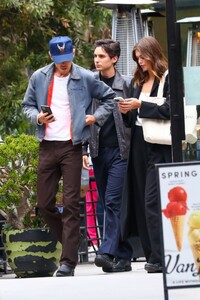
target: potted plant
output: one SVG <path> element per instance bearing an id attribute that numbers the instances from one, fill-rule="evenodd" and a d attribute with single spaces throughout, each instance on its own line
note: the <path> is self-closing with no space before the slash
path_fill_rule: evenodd
<path id="1" fill-rule="evenodd" d="M 36 188 L 37 172 L 39 144 L 35 137 L 29 135 L 23 134 L 19 136 L 8 136 L 0 146 L 0 213 L 6 221 L 2 234 L 6 257 L 11 268 L 18 277 L 45 276 L 51 276 L 56 269 L 60 258 L 61 245 L 54 239 L 49 230 L 45 225 L 40 216 L 35 213 L 36 203 Z M 10 248 L 14 243 L 14 249 Z"/>

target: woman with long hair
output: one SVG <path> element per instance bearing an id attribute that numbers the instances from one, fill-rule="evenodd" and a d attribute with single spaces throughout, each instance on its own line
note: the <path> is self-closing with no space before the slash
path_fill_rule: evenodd
<path id="1" fill-rule="evenodd" d="M 149 273 L 162 272 L 161 251 L 160 220 L 155 164 L 171 162 L 171 145 L 149 143 L 144 140 L 141 118 L 160 119 L 170 119 L 169 92 L 168 76 L 166 75 L 163 91 L 163 95 L 166 99 L 165 104 L 159 105 L 145 101 L 146 97 L 157 97 L 159 84 L 168 67 L 167 60 L 164 55 L 160 45 L 154 37 L 143 37 L 133 48 L 132 56 L 137 65 L 132 82 L 132 97 L 119 102 L 119 107 L 126 125 L 132 129 L 131 144 L 128 166 L 126 186 L 122 208 L 122 234 L 124 238 L 139 234 L 146 259 L 145 270 Z"/>

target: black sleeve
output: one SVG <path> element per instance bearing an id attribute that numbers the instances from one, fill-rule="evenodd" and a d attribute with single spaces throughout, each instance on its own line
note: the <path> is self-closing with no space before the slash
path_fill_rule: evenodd
<path id="1" fill-rule="evenodd" d="M 137 115 L 137 111 L 136 110 L 132 110 L 126 113 L 127 114 L 122 114 L 122 116 L 125 126 L 130 128 L 134 126 L 135 124 L 136 119 Z M 132 79 L 128 88 L 128 93 L 126 94 L 128 94 L 127 98 L 130 98 L 134 96 L 134 79 Z"/>
<path id="2" fill-rule="evenodd" d="M 142 101 L 141 107 L 139 113 L 139 117 L 143 118 L 160 119 L 170 119 L 170 106 L 169 87 L 168 76 L 166 76 L 165 82 L 163 90 L 163 97 L 167 98 L 163 105 L 157 105 L 157 104 L 144 101 Z"/>

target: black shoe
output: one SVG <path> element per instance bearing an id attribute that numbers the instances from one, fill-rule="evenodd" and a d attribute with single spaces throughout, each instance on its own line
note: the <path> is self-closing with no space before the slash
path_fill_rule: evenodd
<path id="1" fill-rule="evenodd" d="M 58 269 L 56 273 L 56 277 L 72 276 L 74 276 L 74 268 L 68 265 L 64 264 L 62 264 Z"/>
<path id="2" fill-rule="evenodd" d="M 150 263 L 146 263 L 144 267 L 145 270 L 149 273 L 162 273 L 162 265 L 159 263 L 154 263 L 156 264 Z"/>
<path id="3" fill-rule="evenodd" d="M 95 258 L 95 261 L 94 262 L 97 267 L 100 267 L 108 269 L 112 269 L 113 265 L 113 258 L 110 256 L 106 254 L 97 254 Z"/>
<path id="4" fill-rule="evenodd" d="M 120 272 L 131 271 L 132 269 L 131 265 L 131 261 L 122 259 L 118 259 L 116 263 L 114 264 L 112 268 L 103 268 L 103 271 L 106 272 L 110 273 L 113 272 Z"/>

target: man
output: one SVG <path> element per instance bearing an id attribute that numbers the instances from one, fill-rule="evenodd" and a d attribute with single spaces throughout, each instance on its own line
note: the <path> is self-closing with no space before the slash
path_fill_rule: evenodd
<path id="1" fill-rule="evenodd" d="M 60 266 L 56 272 L 56 276 L 74 276 L 74 270 L 77 264 L 78 258 L 78 254 L 80 218 L 79 206 L 82 160 L 82 142 L 89 137 L 90 131 L 88 125 L 95 123 L 99 126 L 103 125 L 113 108 L 114 103 L 113 99 L 115 94 L 111 88 L 94 78 L 93 72 L 84 69 L 72 62 L 74 54 L 72 40 L 66 36 L 59 36 L 50 40 L 49 45 L 49 52 L 53 63 L 42 68 L 33 73 L 30 79 L 28 87 L 23 100 L 22 105 L 25 114 L 36 126 L 36 136 L 40 142 L 38 174 L 37 193 L 38 208 L 52 231 L 62 244 L 62 251 L 60 261 Z M 58 189 L 58 184 L 62 175 L 63 181 L 63 211 L 61 215 L 56 206 L 56 196 Z M 101 104 L 95 112 L 91 114 L 92 98 L 96 98 L 101 100 Z M 42 112 L 41 105 L 47 105 L 51 107 L 52 114 Z"/>
<path id="2" fill-rule="evenodd" d="M 122 242 L 120 238 L 120 212 L 123 186 L 129 150 L 130 131 L 124 125 L 121 114 L 118 109 L 117 101 L 112 113 L 102 127 L 91 126 L 91 138 L 89 142 L 90 153 L 92 160 L 97 187 L 100 199 L 103 201 L 105 212 L 104 237 L 97 254 L 95 261 L 96 266 L 101 267 L 104 272 L 116 272 L 131 271 L 132 246 L 127 242 Z M 120 55 L 120 43 L 109 39 L 100 40 L 95 43 L 94 58 L 94 63 L 97 71 L 94 76 L 99 80 L 104 82 L 114 90 L 118 96 L 125 98 L 129 95 L 130 83 L 131 79 L 119 74 L 115 67 Z M 100 103 L 96 99 L 92 109 L 96 110 Z M 88 158 L 84 155 L 83 161 L 86 168 L 88 163 Z M 84 153 L 86 150 L 83 146 Z"/>

